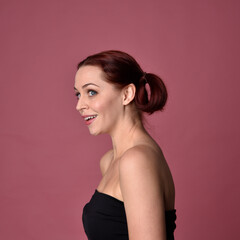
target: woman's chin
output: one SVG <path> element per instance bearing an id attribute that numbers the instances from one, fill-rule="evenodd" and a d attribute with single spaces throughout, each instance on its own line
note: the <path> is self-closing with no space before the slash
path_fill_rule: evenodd
<path id="1" fill-rule="evenodd" d="M 89 131 L 91 135 L 96 136 L 100 134 L 101 134 L 101 132 L 95 131 L 90 129 Z"/>

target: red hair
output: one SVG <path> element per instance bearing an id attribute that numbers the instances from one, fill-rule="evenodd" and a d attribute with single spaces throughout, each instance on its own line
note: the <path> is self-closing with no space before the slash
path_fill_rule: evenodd
<path id="1" fill-rule="evenodd" d="M 105 74 L 106 80 L 107 81 L 116 85 L 117 87 L 122 88 L 126 86 L 131 83 L 135 84 L 136 90 L 136 94 L 134 100 L 136 107 L 141 111 L 146 112 L 150 114 L 158 110 L 162 111 L 166 103 L 168 95 L 166 87 L 164 83 L 160 77 L 154 74 L 150 73 L 146 73 L 142 70 L 140 66 L 133 57 L 126 53 L 119 51 L 113 50 L 108 51 L 104 51 L 90 56 L 85 59 L 78 64 L 77 69 L 78 69 L 82 66 L 90 65 L 93 66 L 98 66 L 102 69 Z M 150 96 L 148 99 L 148 95 L 145 84 L 148 84 L 150 89 Z"/>

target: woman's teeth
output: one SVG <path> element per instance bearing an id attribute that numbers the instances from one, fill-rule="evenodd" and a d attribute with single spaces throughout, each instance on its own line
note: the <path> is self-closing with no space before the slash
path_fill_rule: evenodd
<path id="1" fill-rule="evenodd" d="M 96 117 L 98 116 L 96 115 L 92 116 L 89 116 L 83 119 L 87 121 Z"/>

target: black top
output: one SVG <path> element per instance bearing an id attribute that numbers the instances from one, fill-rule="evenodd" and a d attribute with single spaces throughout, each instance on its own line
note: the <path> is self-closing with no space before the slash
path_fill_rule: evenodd
<path id="1" fill-rule="evenodd" d="M 99 192 L 96 189 L 89 203 L 87 203 L 83 209 L 83 214 L 82 216 L 83 224 L 88 240 L 128 240 L 128 233 L 127 222 L 124 205 L 124 202 L 104 193 Z M 174 235 L 173 233 L 176 227 L 175 221 L 176 219 L 176 210 L 165 211 L 166 220 L 166 224 L 167 240 L 174 240 Z"/>

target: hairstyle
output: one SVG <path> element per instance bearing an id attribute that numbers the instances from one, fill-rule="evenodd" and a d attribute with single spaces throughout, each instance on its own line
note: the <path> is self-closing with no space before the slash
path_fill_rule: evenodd
<path id="1" fill-rule="evenodd" d="M 168 95 L 166 87 L 164 83 L 160 77 L 156 75 L 151 73 L 147 73 L 142 70 L 140 66 L 134 58 L 125 52 L 113 50 L 108 50 L 110 51 L 105 51 L 89 56 L 78 64 L 77 69 L 81 68 L 80 67 L 88 65 L 100 67 L 103 71 L 105 75 L 106 81 L 115 84 L 118 88 L 122 88 L 133 82 L 136 88 L 136 92 L 134 100 L 136 106 L 138 110 L 151 114 L 158 110 L 162 111 L 166 103 Z M 149 97 L 145 86 L 148 83 L 150 91 Z"/>

